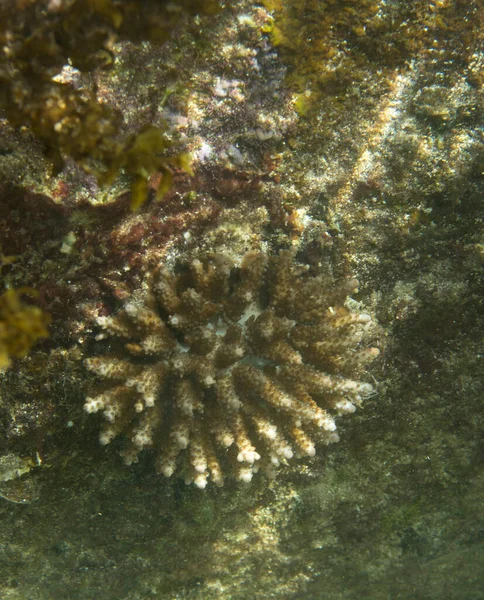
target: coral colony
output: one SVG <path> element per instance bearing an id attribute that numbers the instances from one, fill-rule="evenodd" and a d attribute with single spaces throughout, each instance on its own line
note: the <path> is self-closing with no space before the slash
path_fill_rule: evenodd
<path id="1" fill-rule="evenodd" d="M 297 263 L 293 252 L 281 251 L 278 255 L 246 254 L 239 267 L 224 255 L 210 255 L 176 266 L 173 271 L 163 268 L 152 274 L 143 291 L 134 294 L 119 312 L 109 317 L 98 317 L 97 322 L 103 331 L 98 337 L 100 348 L 107 343 L 110 352 L 86 359 L 86 366 L 102 380 L 83 408 L 89 413 L 103 411 L 105 422 L 99 440 L 105 445 L 123 433 L 129 440 L 122 453 L 127 464 L 135 463 L 142 449 L 154 448 L 157 471 L 169 477 L 179 468 L 187 482 L 204 489 L 209 478 L 217 485 L 223 485 L 225 473 L 235 472 L 236 479 L 247 482 L 260 469 L 273 476 L 277 466 L 296 456 L 314 456 L 317 443 L 327 444 L 338 441 L 334 416 L 353 412 L 373 390 L 372 385 L 358 380 L 364 369 L 378 354 L 378 349 L 365 347 L 364 339 L 371 323 L 370 315 L 351 311 L 344 306 L 347 296 L 356 289 L 357 283 L 354 279 L 335 285 L 322 277 L 309 275 L 308 267 Z"/>

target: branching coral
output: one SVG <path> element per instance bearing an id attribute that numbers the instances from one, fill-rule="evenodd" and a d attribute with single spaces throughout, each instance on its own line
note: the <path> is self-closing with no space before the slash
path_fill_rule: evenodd
<path id="1" fill-rule="evenodd" d="M 378 353 L 378 349 L 365 347 L 363 341 L 371 320 L 369 315 L 348 310 L 344 305 L 347 295 L 356 289 L 357 283 L 354 279 L 335 285 L 318 276 L 309 275 L 308 267 L 296 262 L 293 252 L 283 251 L 278 255 L 250 254 L 237 267 L 226 256 L 214 255 L 195 260 L 172 271 L 162 268 L 152 275 L 144 292 L 132 297 L 116 315 L 97 317 L 98 324 L 104 331 L 97 339 L 109 339 L 111 353 L 86 359 L 86 367 L 105 381 L 86 402 L 84 408 L 89 413 L 102 411 L 106 421 L 99 440 L 105 445 L 123 432 L 130 440 L 123 453 L 126 464 L 135 462 L 141 450 L 152 447 L 156 451 L 156 469 L 168 477 L 180 464 L 187 482 L 204 488 L 209 477 L 218 485 L 223 485 L 223 472 L 232 464 L 239 480 L 246 481 L 262 466 L 270 475 L 277 466 L 296 455 L 314 456 L 317 441 L 326 444 L 338 441 L 333 415 L 353 412 L 372 391 L 372 386 L 357 379 Z"/>
<path id="2" fill-rule="evenodd" d="M 47 327 L 51 319 L 39 307 L 26 305 L 21 299 L 24 294 L 32 295 L 32 290 L 22 289 L 18 290 L 10 289 L 0 295 L 0 369 L 8 367 L 10 363 L 10 359 L 25 356 L 30 349 L 37 340 L 48 336 Z"/>

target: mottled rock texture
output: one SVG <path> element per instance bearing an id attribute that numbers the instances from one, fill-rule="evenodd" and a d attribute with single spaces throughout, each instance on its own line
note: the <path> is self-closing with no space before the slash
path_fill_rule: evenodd
<path id="1" fill-rule="evenodd" d="M 148 202 L 137 214 L 129 213 L 129 181 L 123 177 L 103 191 L 72 164 L 51 180 L 38 141 L 1 123 L 1 254 L 18 258 L 0 269 L 4 286 L 38 288 L 41 307 L 52 315 L 49 337 L 2 375 L 0 391 L 1 463 L 22 465 L 17 478 L 1 482 L 0 595 L 13 600 L 65 598 L 217 600 L 301 599 L 308 600 L 413 599 L 482 600 L 483 388 L 482 344 L 484 335 L 483 135 L 482 2 L 272 2 L 273 14 L 249 2 L 233 3 L 216 16 L 200 19 L 163 46 L 117 45 L 113 71 L 95 75 L 99 95 L 124 113 L 128 132 L 169 119 L 172 138 L 194 154 L 194 178 L 178 172 L 163 203 Z M 365 401 L 365 409 L 337 422 L 342 441 L 281 468 L 274 481 L 256 475 L 248 486 L 227 477 L 224 486 L 201 489 L 156 474 L 149 451 L 140 454 L 138 465 L 122 466 L 115 450 L 124 450 L 122 435 L 102 448 L 97 420 L 82 410 L 93 381 L 82 360 L 106 354 L 96 318 L 111 318 L 145 282 L 154 269 L 192 261 L 205 252 L 228 255 L 236 262 L 251 251 L 273 256 L 291 247 L 301 263 L 337 282 L 355 277 L 361 283 L 347 310 L 372 315 L 379 327 L 382 355 L 368 367 L 378 395 Z"/>

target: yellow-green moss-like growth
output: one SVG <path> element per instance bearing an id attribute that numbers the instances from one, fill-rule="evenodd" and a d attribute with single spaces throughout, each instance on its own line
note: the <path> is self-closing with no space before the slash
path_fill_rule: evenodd
<path id="1" fill-rule="evenodd" d="M 102 174 L 99 179 L 102 184 L 111 183 L 121 169 L 132 176 L 133 180 L 131 188 L 131 200 L 130 207 L 134 212 L 146 201 L 148 194 L 148 177 L 157 171 L 163 174 L 162 180 L 157 190 L 155 200 L 161 199 L 171 186 L 173 177 L 170 166 L 175 166 L 192 175 L 189 154 L 181 153 L 169 158 L 166 154 L 171 145 L 167 140 L 160 128 L 148 125 L 143 128 L 138 134 L 132 136 L 128 139 L 122 152 L 114 154 L 109 161 L 109 169 Z"/>
<path id="2" fill-rule="evenodd" d="M 26 295 L 35 295 L 34 291 L 27 289 L 9 289 L 0 296 L 0 370 L 8 367 L 12 358 L 19 358 L 25 356 L 34 344 L 40 339 L 48 336 L 48 326 L 51 319 L 38 307 L 26 304 L 21 298 Z"/>
<path id="3" fill-rule="evenodd" d="M 293 253 L 286 251 L 272 257 L 261 254 L 247 255 L 238 267 L 223 255 L 208 256 L 180 265 L 173 271 L 161 269 L 152 275 L 144 291 L 134 295 L 115 316 L 98 318 L 98 325 L 105 331 L 96 338 L 109 340 L 110 352 L 86 359 L 86 367 L 104 380 L 86 401 L 84 409 L 90 413 L 102 411 L 105 420 L 100 439 L 104 445 L 123 433 L 129 440 L 123 454 L 126 463 L 136 462 L 139 454 L 145 448 L 155 449 L 157 470 L 168 477 L 180 468 L 187 483 L 193 482 L 202 489 L 209 479 L 222 486 L 225 473 L 234 473 L 237 479 L 248 482 L 260 467 L 269 474 L 295 455 L 314 456 L 317 445 L 338 441 L 333 415 L 353 412 L 372 391 L 372 385 L 359 380 L 365 368 L 379 352 L 376 348 L 368 348 L 363 341 L 372 319 L 366 314 L 353 312 L 344 307 L 346 296 L 357 287 L 355 279 L 335 285 L 321 277 L 309 275 L 307 267 L 296 262 Z"/>
<path id="4" fill-rule="evenodd" d="M 435 51 L 436 44 L 441 42 L 446 51 L 450 51 L 455 34 L 471 27 L 472 20 L 478 17 L 479 8 L 473 3 L 429 2 L 425 0 L 413 0 L 409 2 L 388 2 L 378 0 L 263 0 L 263 4 L 272 13 L 273 21 L 265 28 L 272 42 L 277 47 L 288 66 L 287 83 L 300 95 L 296 99 L 296 109 L 303 115 L 326 104 L 330 100 L 344 112 L 349 109 L 345 104 L 345 93 L 377 72 L 384 86 L 384 76 L 396 68 L 401 68 L 419 53 L 426 49 Z M 459 59 L 463 58 L 461 43 L 459 43 Z"/>

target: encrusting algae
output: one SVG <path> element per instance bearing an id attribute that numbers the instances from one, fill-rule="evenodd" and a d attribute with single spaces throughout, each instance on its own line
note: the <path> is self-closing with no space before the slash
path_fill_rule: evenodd
<path id="1" fill-rule="evenodd" d="M 157 471 L 168 477 L 180 468 L 186 481 L 204 489 L 209 478 L 221 487 L 226 473 L 234 470 L 237 479 L 248 482 L 261 467 L 271 477 L 276 467 L 295 456 L 314 456 L 317 443 L 327 444 L 338 441 L 334 416 L 353 412 L 374 391 L 371 384 L 359 380 L 367 365 L 380 353 L 364 344 L 371 325 L 371 316 L 345 308 L 346 297 L 358 287 L 354 278 L 335 285 L 321 276 L 311 276 L 307 266 L 297 263 L 293 251 L 282 251 L 274 257 L 260 253 L 246 255 L 238 267 L 225 255 L 207 255 L 175 267 L 174 271 L 162 268 L 153 273 L 144 290 L 134 294 L 115 315 L 96 318 L 103 332 L 96 337 L 104 354 L 86 359 L 85 366 L 103 380 L 83 406 L 88 413 L 103 412 L 105 421 L 99 441 L 106 445 L 122 433 L 129 439 L 122 454 L 127 465 L 136 462 L 142 449 L 154 448 Z"/>

